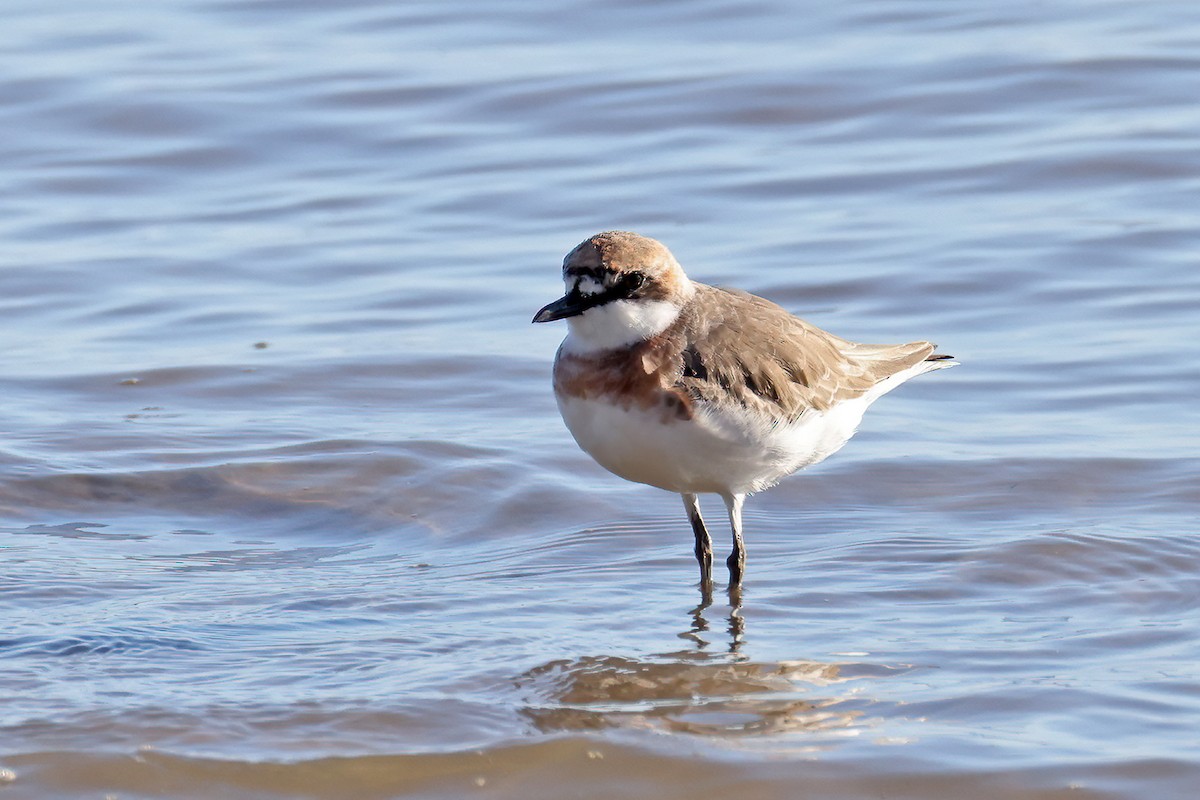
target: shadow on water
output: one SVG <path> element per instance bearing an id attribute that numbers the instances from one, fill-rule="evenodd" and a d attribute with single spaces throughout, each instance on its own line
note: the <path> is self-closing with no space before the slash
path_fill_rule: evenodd
<path id="1" fill-rule="evenodd" d="M 726 615 L 716 623 L 710 594 L 688 613 L 689 625 L 677 635 L 694 646 L 687 649 L 640 658 L 606 655 L 554 660 L 529 669 L 515 681 L 526 697 L 521 712 L 541 733 L 611 729 L 646 730 L 725 738 L 801 734 L 812 738 L 805 743 L 816 748 L 830 746 L 837 737 L 854 734 L 874 724 L 867 709 L 874 701 L 863 693 L 867 680 L 901 674 L 911 668 L 852 662 L 806 660 L 756 661 L 741 652 L 747 633 L 740 592 L 732 592 Z"/>

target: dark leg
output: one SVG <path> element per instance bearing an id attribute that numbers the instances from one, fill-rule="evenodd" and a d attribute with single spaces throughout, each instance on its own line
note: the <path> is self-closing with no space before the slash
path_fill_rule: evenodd
<path id="1" fill-rule="evenodd" d="M 745 568 L 745 550 L 742 533 L 742 508 L 745 496 L 743 493 L 723 496 L 727 507 L 733 536 L 733 549 L 727 561 L 730 577 L 731 592 L 736 586 L 739 590 Z"/>
<path id="2" fill-rule="evenodd" d="M 682 494 L 683 500 L 695 537 L 695 555 L 699 564 L 701 577 L 700 583 L 702 592 L 706 594 L 711 593 L 712 581 L 712 562 L 713 556 L 712 541 L 702 518 L 697 495 L 693 494 Z"/>

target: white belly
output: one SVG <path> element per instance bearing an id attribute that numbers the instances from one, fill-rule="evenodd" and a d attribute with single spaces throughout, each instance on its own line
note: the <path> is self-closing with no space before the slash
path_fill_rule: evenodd
<path id="1" fill-rule="evenodd" d="M 750 414 L 740 406 L 721 409 L 696 404 L 694 419 L 663 422 L 661 413 L 650 413 L 634 407 L 628 409 L 599 400 L 558 397 L 561 416 L 580 447 L 606 469 L 626 479 L 675 492 L 735 494 L 764 490 L 792 472 L 820 461 L 840 449 L 855 431 L 869 402 L 865 397 L 843 403 L 824 413 L 809 411 L 792 423 L 772 426 L 770 420 Z"/>

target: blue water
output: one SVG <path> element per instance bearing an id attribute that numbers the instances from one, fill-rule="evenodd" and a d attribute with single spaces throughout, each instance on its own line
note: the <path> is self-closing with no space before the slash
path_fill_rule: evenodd
<path id="1" fill-rule="evenodd" d="M 1181 2 L 944 3 L 903 0 L 801 8 L 780 2 L 488 3 L 9 3 L 0 44 L 0 310 L 0 663 L 0 781 L 12 797 L 555 797 L 663 797 L 730 791 L 749 797 L 961 797 L 1186 798 L 1200 785 L 1200 543 L 1194 530 L 1200 493 L 1197 225 L 1200 8 Z M 666 242 L 694 279 L 752 290 L 838 335 L 862 341 L 934 340 L 963 366 L 917 379 L 879 402 L 841 454 L 747 503 L 748 578 L 742 603 L 700 607 L 689 530 L 678 498 L 609 476 L 577 449 L 557 417 L 548 375 L 562 329 L 528 320 L 558 294 L 561 257 L 589 233 L 631 228 Z"/>

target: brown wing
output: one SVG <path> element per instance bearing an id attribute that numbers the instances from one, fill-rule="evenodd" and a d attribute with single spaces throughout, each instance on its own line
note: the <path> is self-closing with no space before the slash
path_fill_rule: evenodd
<path id="1" fill-rule="evenodd" d="M 694 284 L 698 293 L 666 335 L 674 340 L 668 350 L 683 354 L 673 385 L 693 399 L 727 401 L 731 396 L 744 406 L 757 408 L 775 418 L 794 419 L 808 409 L 824 411 L 837 402 L 864 394 L 881 380 L 926 359 L 935 348 L 925 341 L 901 345 L 863 345 L 843 340 L 789 314 L 776 304 L 744 292 Z"/>

